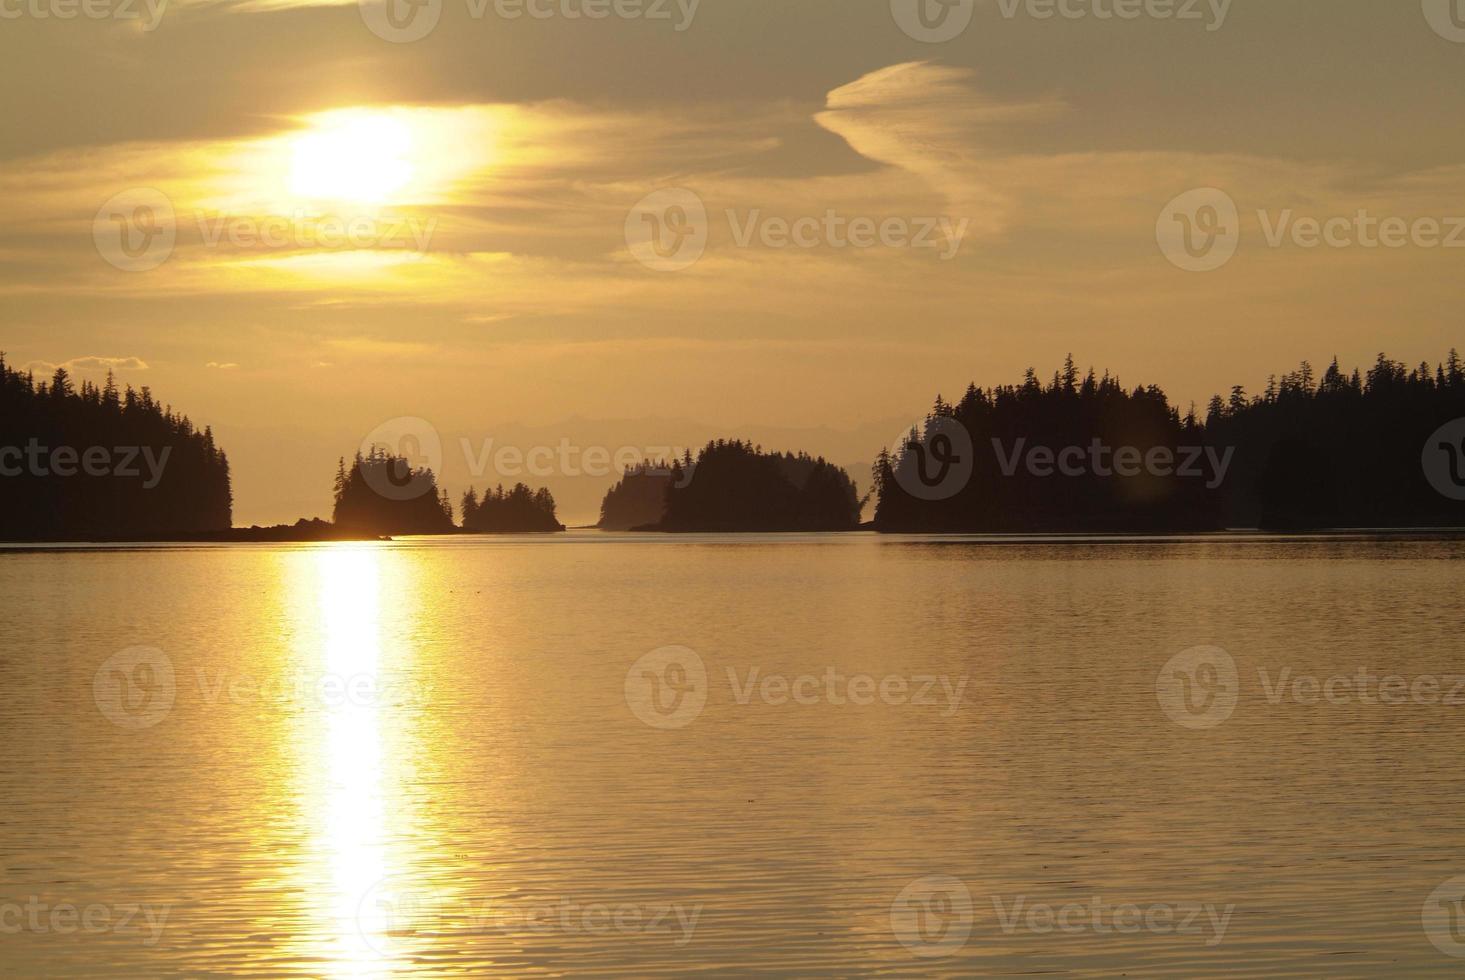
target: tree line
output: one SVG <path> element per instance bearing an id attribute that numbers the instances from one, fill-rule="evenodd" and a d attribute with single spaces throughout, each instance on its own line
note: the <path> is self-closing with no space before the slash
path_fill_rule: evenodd
<path id="1" fill-rule="evenodd" d="M 0 353 L 0 537 L 9 540 L 69 540 L 190 534 L 228 530 L 233 522 L 229 462 L 207 426 L 200 432 L 189 418 L 156 401 L 149 387 L 119 389 L 111 371 L 101 387 L 85 380 L 78 386 L 64 367 L 57 368 L 49 381 L 38 381 L 32 373 L 11 369 Z"/>
<path id="2" fill-rule="evenodd" d="M 461 504 L 463 530 L 480 533 L 507 532 L 556 532 L 566 530 L 557 518 L 555 500 L 547 488 L 533 490 L 521 482 L 507 491 L 501 484 L 492 491 L 486 491 L 480 500 L 472 487 L 463 496 Z"/>
<path id="3" fill-rule="evenodd" d="M 334 489 L 333 523 L 336 527 L 371 535 L 427 535 L 455 533 L 458 529 L 449 497 L 430 468 L 414 466 L 409 459 L 379 446 L 371 446 L 365 454 L 357 453 L 348 468 L 345 458 L 339 460 Z M 506 491 L 501 485 L 480 498 L 472 487 L 461 497 L 462 531 L 478 533 L 501 532 L 548 532 L 565 530 L 557 519 L 555 499 L 546 488 L 536 491 L 521 483 Z"/>
<path id="4" fill-rule="evenodd" d="M 1454 349 L 1434 368 L 1424 363 L 1410 369 L 1380 353 L 1371 369 L 1345 373 L 1335 358 L 1319 377 L 1306 361 L 1296 371 L 1269 379 L 1263 392 L 1250 397 L 1242 387 L 1233 388 L 1228 398 L 1214 397 L 1208 406 L 1206 428 L 1213 443 L 1237 447 L 1236 464 L 1221 494 L 1222 519 L 1227 526 L 1278 529 L 1455 526 L 1465 524 L 1465 504 L 1445 496 L 1428 480 L 1421 455 L 1451 451 L 1425 443 L 1445 424 L 1465 417 L 1465 366 Z"/>
<path id="5" fill-rule="evenodd" d="M 344 458 L 339 460 L 334 485 L 333 524 L 339 528 L 376 535 L 409 534 L 427 535 L 449 533 L 455 529 L 451 504 L 446 491 L 438 486 L 436 476 L 430 468 L 414 466 L 408 458 L 397 455 L 380 446 L 371 446 L 365 454 L 357 452 L 348 467 Z"/>
<path id="6" fill-rule="evenodd" d="M 1250 395 L 1241 386 L 1211 400 L 1203 421 L 1192 407 L 1183 417 L 1157 385 L 1127 388 L 1115 377 L 1079 373 L 1070 357 L 1045 385 L 1030 368 L 1022 384 L 985 389 L 972 385 L 955 405 L 938 396 L 930 414 L 892 451 L 882 451 L 874 467 L 875 529 L 888 532 L 1199 531 L 1242 526 L 1278 530 L 1465 525 L 1465 506 L 1433 487 L 1421 459 L 1433 432 L 1465 415 L 1465 370 L 1453 349 L 1444 363 L 1409 368 L 1380 354 L 1371 370 L 1345 373 L 1336 360 L 1319 376 L 1309 363 L 1268 383 L 1262 394 Z M 1120 449 L 1129 469 L 1114 465 Z"/>
<path id="7" fill-rule="evenodd" d="M 1287 530 L 1465 525 L 1465 401 L 1465 365 L 1453 349 L 1442 363 L 1408 367 L 1381 354 L 1370 369 L 1345 371 L 1335 359 L 1320 375 L 1307 361 L 1251 396 L 1241 386 L 1211 400 L 1202 419 L 1193 407 L 1183 416 L 1157 385 L 1127 387 L 1110 374 L 1080 373 L 1071 356 L 1046 384 L 1030 368 L 1021 384 L 983 389 L 973 384 L 954 405 L 938 395 L 930 414 L 892 450 L 882 450 L 873 468 L 874 528 L 885 532 L 1201 531 L 1240 527 Z M 46 382 L 10 368 L 0 354 L 0 537 L 11 540 L 51 540 L 211 534 L 230 530 L 232 509 L 229 463 L 211 433 L 156 401 L 150 389 L 76 383 L 62 367 Z M 679 459 L 644 464 L 626 472 L 602 500 L 600 528 L 672 531 L 837 531 L 858 528 L 864 500 L 845 471 L 810 454 L 766 452 L 749 442 L 717 440 Z M 454 508 L 435 474 L 386 449 L 375 447 L 337 464 L 332 522 L 339 531 L 374 535 L 454 533 Z M 550 491 L 519 485 L 462 495 L 462 531 L 563 531 Z M 1457 419 L 1463 430 L 1443 440 L 1438 435 Z"/>
<path id="8" fill-rule="evenodd" d="M 602 501 L 597 527 L 602 530 L 625 531 L 659 524 L 666 511 L 666 492 L 671 483 L 672 464 L 662 460 L 642 462 L 625 471 L 617 482 L 607 491 Z"/>
<path id="9" fill-rule="evenodd" d="M 765 453 L 761 447 L 741 441 L 716 440 L 703 447 L 694 460 L 690 451 L 667 467 L 663 463 L 643 465 L 629 472 L 608 492 L 602 504 L 601 528 L 636 529 L 676 532 L 755 532 L 840 531 L 857 529 L 862 504 L 852 480 L 841 468 L 804 453 Z"/>

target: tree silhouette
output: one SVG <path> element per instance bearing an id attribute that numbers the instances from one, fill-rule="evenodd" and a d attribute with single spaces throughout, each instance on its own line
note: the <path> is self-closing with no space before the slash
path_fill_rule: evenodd
<path id="1" fill-rule="evenodd" d="M 1204 424 L 1191 411 L 1183 419 L 1157 386 L 1127 390 L 1107 374 L 1096 382 L 1092 370 L 1078 386 L 1071 358 L 1045 389 L 1030 368 L 1021 386 L 983 390 L 973 385 L 954 408 L 938 397 L 923 426 L 891 451 L 882 451 L 874 466 L 875 528 L 884 531 L 1006 532 L 1011 531 L 1184 531 L 1244 527 L 1284 530 L 1341 527 L 1465 526 L 1465 506 L 1440 494 L 1429 484 L 1420 461 L 1426 440 L 1443 424 L 1465 416 L 1465 367 L 1453 349 L 1445 363 L 1411 370 L 1381 354 L 1365 377 L 1355 370 L 1347 376 L 1335 358 L 1319 380 L 1310 362 L 1268 384 L 1263 395 L 1249 396 L 1240 385 L 1210 400 Z M 1020 445 L 1056 448 L 1090 446 L 1096 440 L 1105 446 L 1176 452 L 1190 446 L 1207 451 L 1199 478 L 1143 472 L 1137 476 L 1037 474 L 1022 466 L 1004 473 L 1001 456 Z M 970 476 L 950 492 L 930 498 L 914 491 L 926 446 L 934 433 L 954 422 L 970 439 Z M 1223 477 L 1211 460 L 1230 458 Z"/>
<path id="2" fill-rule="evenodd" d="M 343 458 L 338 464 L 333 522 L 340 529 L 377 535 L 450 533 L 455 530 L 451 506 L 444 491 L 439 490 L 434 473 L 428 468 L 414 468 L 409 460 L 373 445 L 365 455 L 358 452 L 348 469 Z"/>
<path id="3" fill-rule="evenodd" d="M 1201 445 L 1204 434 L 1192 415 L 1183 419 L 1158 388 L 1140 386 L 1130 391 L 1108 373 L 1098 380 L 1091 368 L 1080 384 L 1071 356 L 1046 388 L 1039 383 L 1035 369 L 1027 369 L 1022 386 L 982 389 L 972 384 L 955 407 L 939 398 L 924 423 L 892 451 L 882 452 L 875 465 L 876 528 L 885 531 L 1108 531 L 1158 529 L 1199 530 L 1217 526 L 1218 504 L 1201 479 L 1182 481 L 1143 476 L 1125 479 L 1106 477 L 1095 466 L 1076 476 L 1036 475 L 1024 466 L 1011 466 L 1028 448 L 1043 447 L 1054 453 L 1066 447 L 1133 447 L 1143 454 L 1159 448 L 1175 453 L 1185 445 Z M 920 493 L 928 448 L 939 434 L 964 430 L 958 474 L 941 493 Z"/>
<path id="4" fill-rule="evenodd" d="M 564 527 L 557 519 L 555 501 L 547 489 L 532 490 L 522 482 L 507 491 L 500 485 L 492 491 L 486 491 L 480 501 L 471 487 L 462 502 L 464 530 L 477 533 L 542 533 L 565 531 Z"/>
<path id="5" fill-rule="evenodd" d="M 1211 413 L 1206 425 L 1213 443 L 1237 446 L 1236 463 L 1225 487 L 1223 516 L 1228 526 L 1256 526 L 1279 530 L 1341 527 L 1465 526 L 1463 505 L 1440 494 L 1429 483 L 1420 461 L 1427 439 L 1446 422 L 1465 417 L 1465 376 L 1458 354 L 1452 349 L 1447 360 L 1433 368 L 1425 363 L 1412 370 L 1381 353 L 1365 375 L 1356 370 L 1346 376 L 1335 358 L 1319 381 L 1307 362 L 1280 379 L 1275 390 Z"/>
<path id="6" fill-rule="evenodd" d="M 843 531 L 858 528 L 861 504 L 853 482 L 844 471 L 823 460 L 803 454 L 768 454 L 748 443 L 721 440 L 707 443 L 693 463 L 689 453 L 674 465 L 666 488 L 664 514 L 655 529 L 678 532 L 699 531 Z"/>
<path id="7" fill-rule="evenodd" d="M 155 402 L 149 388 L 119 392 L 111 371 L 101 389 L 84 380 L 79 389 L 65 368 L 58 368 L 48 384 L 9 368 L 0 353 L 0 452 L 0 538 L 15 540 L 76 540 L 224 531 L 231 527 L 232 499 L 228 461 L 207 427 L 199 433 L 189 419 Z"/>
<path id="8" fill-rule="evenodd" d="M 673 481 L 673 469 L 662 461 L 640 463 L 625 472 L 622 477 L 605 495 L 602 502 L 598 527 L 603 530 L 625 531 L 633 528 L 658 524 L 666 511 L 666 494 Z M 678 465 L 676 473 L 680 474 L 684 471 Z"/>

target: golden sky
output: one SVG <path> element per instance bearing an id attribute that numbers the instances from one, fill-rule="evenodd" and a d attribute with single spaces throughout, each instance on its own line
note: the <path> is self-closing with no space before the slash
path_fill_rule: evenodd
<path id="1" fill-rule="evenodd" d="M 470 481 L 460 442 L 659 448 L 726 434 L 825 454 L 842 465 L 867 460 L 942 393 L 1051 373 L 1067 351 L 1132 383 L 1161 383 L 1182 406 L 1239 383 L 1253 390 L 1305 358 L 1367 364 L 1381 348 L 1412 364 L 1459 344 L 1465 255 L 1465 33 L 1439 0 L 1150 0 L 1133 19 L 1111 16 L 1117 0 L 959 0 L 943 22 L 934 0 L 923 22 L 900 0 L 392 0 L 394 6 L 245 0 L 0 0 L 0 199 L 10 215 L 0 235 L 0 343 L 11 363 L 116 372 L 215 428 L 235 464 L 236 522 L 273 522 L 326 513 L 334 462 L 386 418 L 422 417 L 443 435 L 453 496 Z M 1206 272 L 1186 271 L 1165 240 L 1175 198 L 1201 187 L 1237 208 L 1235 255 Z M 589 519 L 606 479 L 565 488 L 568 519 Z M 1331 243 L 1310 244 L 1307 221 L 1334 222 Z M 1370 221 L 1409 229 L 1391 248 Z M 934 43 L 917 39 L 922 22 L 956 35 Z"/>

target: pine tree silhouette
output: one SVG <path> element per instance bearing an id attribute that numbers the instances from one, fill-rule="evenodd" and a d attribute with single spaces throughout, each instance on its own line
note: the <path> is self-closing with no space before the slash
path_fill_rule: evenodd
<path id="1" fill-rule="evenodd" d="M 1192 409 L 1183 419 L 1156 385 L 1127 390 L 1107 373 L 1096 383 L 1091 369 L 1078 388 L 1071 356 L 1046 389 L 1029 368 L 1021 385 L 982 390 L 973 384 L 954 409 L 938 397 L 925 425 L 892 450 L 882 451 L 874 466 L 875 527 L 891 532 L 1182 531 L 1242 527 L 1285 530 L 1351 527 L 1465 526 L 1465 507 L 1433 490 L 1419 459 L 1428 437 L 1446 422 L 1465 417 L 1465 367 L 1454 349 L 1443 364 L 1408 369 L 1381 353 L 1365 377 L 1356 370 L 1347 377 L 1335 357 L 1320 379 L 1309 362 L 1267 384 L 1264 395 L 1250 397 L 1241 385 L 1210 399 L 1203 424 Z M 1035 475 L 1023 467 L 1003 474 L 993 446 L 1087 447 L 1096 439 L 1108 447 L 1132 446 L 1142 451 L 1196 447 L 1233 455 L 1223 481 L 1208 468 L 1200 479 L 1144 473 L 1137 477 Z M 928 501 L 908 491 L 923 443 L 941 418 L 964 426 L 974 449 L 971 479 L 948 497 Z"/>
<path id="2" fill-rule="evenodd" d="M 0 450 L 10 450 L 0 461 L 6 465 L 0 477 L 0 538 L 11 540 L 78 540 L 224 531 L 231 527 L 232 501 L 228 460 L 208 427 L 199 433 L 189 419 L 157 405 L 149 389 L 119 391 L 110 371 L 103 388 L 84 381 L 79 390 L 66 368 L 58 368 L 48 384 L 9 368 L 0 352 Z M 15 457 L 14 450 L 24 453 L 33 445 L 43 452 L 41 466 L 33 466 L 27 457 Z M 50 457 L 55 450 L 65 450 L 61 458 Z M 56 468 L 74 474 L 58 476 Z"/>

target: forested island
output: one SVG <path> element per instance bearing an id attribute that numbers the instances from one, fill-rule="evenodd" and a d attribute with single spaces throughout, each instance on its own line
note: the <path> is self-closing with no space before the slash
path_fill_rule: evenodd
<path id="1" fill-rule="evenodd" d="M 551 494 L 521 485 L 488 493 L 480 503 L 471 490 L 464 498 L 464 528 L 454 525 L 452 507 L 431 470 L 413 468 L 407 460 L 376 446 L 337 467 L 332 520 L 302 519 L 288 526 L 233 528 L 229 461 L 208 427 L 198 430 L 188 417 L 157 401 L 149 387 L 119 389 L 110 371 L 101 387 L 84 380 L 78 386 L 63 366 L 47 381 L 10 368 L 0 353 L 0 540 L 16 542 L 65 541 L 119 542 L 124 541 L 316 541 L 372 539 L 399 534 L 445 534 L 469 532 L 562 530 Z"/>
<path id="2" fill-rule="evenodd" d="M 843 470 L 824 460 L 801 453 L 764 453 L 760 448 L 744 442 L 720 440 L 706 444 L 693 463 L 689 456 L 673 464 L 663 519 L 648 529 L 672 532 L 707 531 L 803 532 L 855 530 L 859 524 L 861 505 L 854 482 Z"/>
<path id="3" fill-rule="evenodd" d="M 334 485 L 332 523 L 338 527 L 376 535 L 445 534 L 455 530 L 451 506 L 445 489 L 440 489 L 432 469 L 414 467 L 408 459 L 398 456 L 379 446 L 371 446 L 365 455 L 358 452 L 348 468 L 344 459 L 339 460 Z"/>
<path id="4" fill-rule="evenodd" d="M 799 453 L 764 453 L 760 447 L 739 441 L 720 440 L 708 443 L 694 460 L 689 452 L 671 465 L 649 464 L 628 472 L 603 500 L 600 527 L 606 529 L 676 532 L 770 532 L 845 531 L 858 529 L 862 504 L 854 483 L 844 471 L 822 459 Z"/>
<path id="5" fill-rule="evenodd" d="M 1250 397 L 1241 386 L 1211 400 L 1202 421 L 1193 409 L 1183 417 L 1157 386 L 1126 388 L 1115 378 L 1077 372 L 1071 357 L 1045 386 L 1030 369 L 1022 385 L 986 389 L 971 386 L 954 406 L 939 397 L 924 424 L 892 452 L 882 452 L 874 467 L 875 529 L 887 532 L 1049 532 L 1208 531 L 1232 528 L 1299 530 L 1465 526 L 1465 503 L 1446 494 L 1448 478 L 1465 488 L 1461 465 L 1465 444 L 1432 441 L 1434 432 L 1465 415 L 1465 370 L 1453 349 L 1445 362 L 1409 369 L 1381 354 L 1369 371 L 1345 373 L 1336 360 L 1319 377 L 1310 364 L 1268 382 L 1264 393 Z M 1434 485 L 1422 459 L 1438 453 L 1441 486 Z"/>
<path id="6" fill-rule="evenodd" d="M 556 502 L 547 489 L 534 490 L 521 483 L 506 491 L 501 485 L 480 498 L 472 487 L 464 495 L 461 501 L 463 522 L 461 529 L 454 524 L 453 508 L 446 490 L 440 487 L 431 468 L 414 467 L 409 460 L 375 445 L 365 454 L 357 453 L 348 469 L 344 458 L 338 464 L 334 493 L 333 525 L 374 535 L 431 535 L 459 533 L 546 533 L 566 530 L 556 517 Z"/>
<path id="7" fill-rule="evenodd" d="M 564 531 L 566 527 L 557 520 L 555 499 L 546 488 L 534 490 L 520 482 L 507 491 L 501 485 L 491 492 L 486 491 L 481 500 L 471 487 L 464 496 L 461 505 L 463 530 L 476 533 L 547 533 Z"/>

